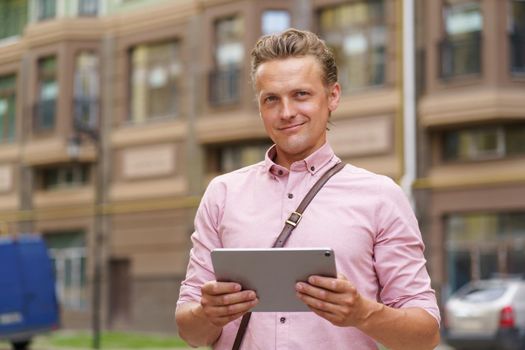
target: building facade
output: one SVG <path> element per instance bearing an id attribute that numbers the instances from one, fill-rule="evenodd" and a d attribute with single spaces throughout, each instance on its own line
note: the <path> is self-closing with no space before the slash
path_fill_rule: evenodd
<path id="1" fill-rule="evenodd" d="M 432 1 L 419 4 L 418 17 L 424 19 L 419 23 L 418 52 L 420 74 L 418 107 L 419 165 L 419 177 L 415 183 L 420 223 L 431 250 L 430 258 L 432 278 L 443 299 L 470 280 L 490 278 L 496 276 L 525 275 L 525 99 L 525 1 L 482 0 L 478 1 Z"/>
<path id="2" fill-rule="evenodd" d="M 55 262 L 65 328 L 89 328 L 99 275 L 103 328 L 170 332 L 174 330 L 173 312 L 180 282 L 185 272 L 195 210 L 208 181 L 216 175 L 259 161 L 270 144 L 258 115 L 250 81 L 249 51 L 259 37 L 291 26 L 316 32 L 335 50 L 344 97 L 333 116 L 328 138 L 341 159 L 400 181 L 404 173 L 403 143 L 402 0 L 269 0 L 132 0 L 6 0 L 1 3 L 0 64 L 0 219 L 3 232 L 41 232 L 47 240 Z M 524 117 L 524 2 L 516 0 L 440 1 L 417 2 L 418 178 L 414 184 L 416 202 L 434 286 L 443 295 L 468 279 L 485 277 L 489 272 L 523 273 L 525 225 Z"/>

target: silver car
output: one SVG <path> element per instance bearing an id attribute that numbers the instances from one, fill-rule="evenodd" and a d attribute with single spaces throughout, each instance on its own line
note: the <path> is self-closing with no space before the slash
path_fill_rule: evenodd
<path id="1" fill-rule="evenodd" d="M 448 344 L 458 349 L 477 349 L 525 350 L 525 281 L 520 279 L 493 279 L 471 282 L 462 288 L 447 301 L 445 313 L 445 332 L 444 336 Z"/>

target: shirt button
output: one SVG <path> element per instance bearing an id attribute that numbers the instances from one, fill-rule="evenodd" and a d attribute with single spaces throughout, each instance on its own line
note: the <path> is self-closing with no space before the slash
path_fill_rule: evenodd
<path id="1" fill-rule="evenodd" d="M 283 324 L 286 322 L 286 318 L 285 317 L 281 317 L 280 319 L 280 323 Z"/>
<path id="2" fill-rule="evenodd" d="M 312 170 L 310 171 L 315 171 L 315 167 L 313 166 L 312 165 L 310 169 Z"/>
<path id="3" fill-rule="evenodd" d="M 288 198 L 291 199 L 295 196 L 291 193 L 288 193 Z"/>

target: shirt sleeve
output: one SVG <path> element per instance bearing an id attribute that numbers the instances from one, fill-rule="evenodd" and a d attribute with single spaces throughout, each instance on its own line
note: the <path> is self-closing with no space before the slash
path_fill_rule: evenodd
<path id="1" fill-rule="evenodd" d="M 424 256 L 424 245 L 414 213 L 405 195 L 397 185 L 388 178 L 381 187 L 380 198 L 381 202 L 377 209 L 376 216 L 378 224 L 374 253 L 374 264 L 380 286 L 379 299 L 386 305 L 396 308 L 419 307 L 427 311 L 440 323 L 440 314 L 434 291 L 431 287 L 431 282 L 426 267 L 426 260 Z"/>
<path id="2" fill-rule="evenodd" d="M 223 247 L 218 232 L 218 228 L 222 212 L 222 205 L 224 197 L 223 185 L 214 181 L 212 181 L 204 194 L 196 214 L 194 225 L 195 230 L 191 237 L 192 245 L 185 279 L 181 284 L 177 305 L 190 301 L 200 302 L 201 294 L 201 287 L 206 281 L 215 280 L 210 254 L 213 249 Z"/>

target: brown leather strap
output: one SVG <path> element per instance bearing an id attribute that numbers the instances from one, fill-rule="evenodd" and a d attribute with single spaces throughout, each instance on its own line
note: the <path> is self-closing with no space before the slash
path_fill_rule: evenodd
<path id="1" fill-rule="evenodd" d="M 280 248 L 284 246 L 291 233 L 298 225 L 306 208 L 318 192 L 331 177 L 344 168 L 345 164 L 341 162 L 339 162 L 322 175 L 322 176 L 313 186 L 303 199 L 295 211 L 289 217 L 286 221 L 284 226 L 280 234 L 274 243 L 273 248 Z M 251 311 L 243 315 L 232 349 L 233 350 L 239 350 L 245 335 L 251 315 Z"/>

